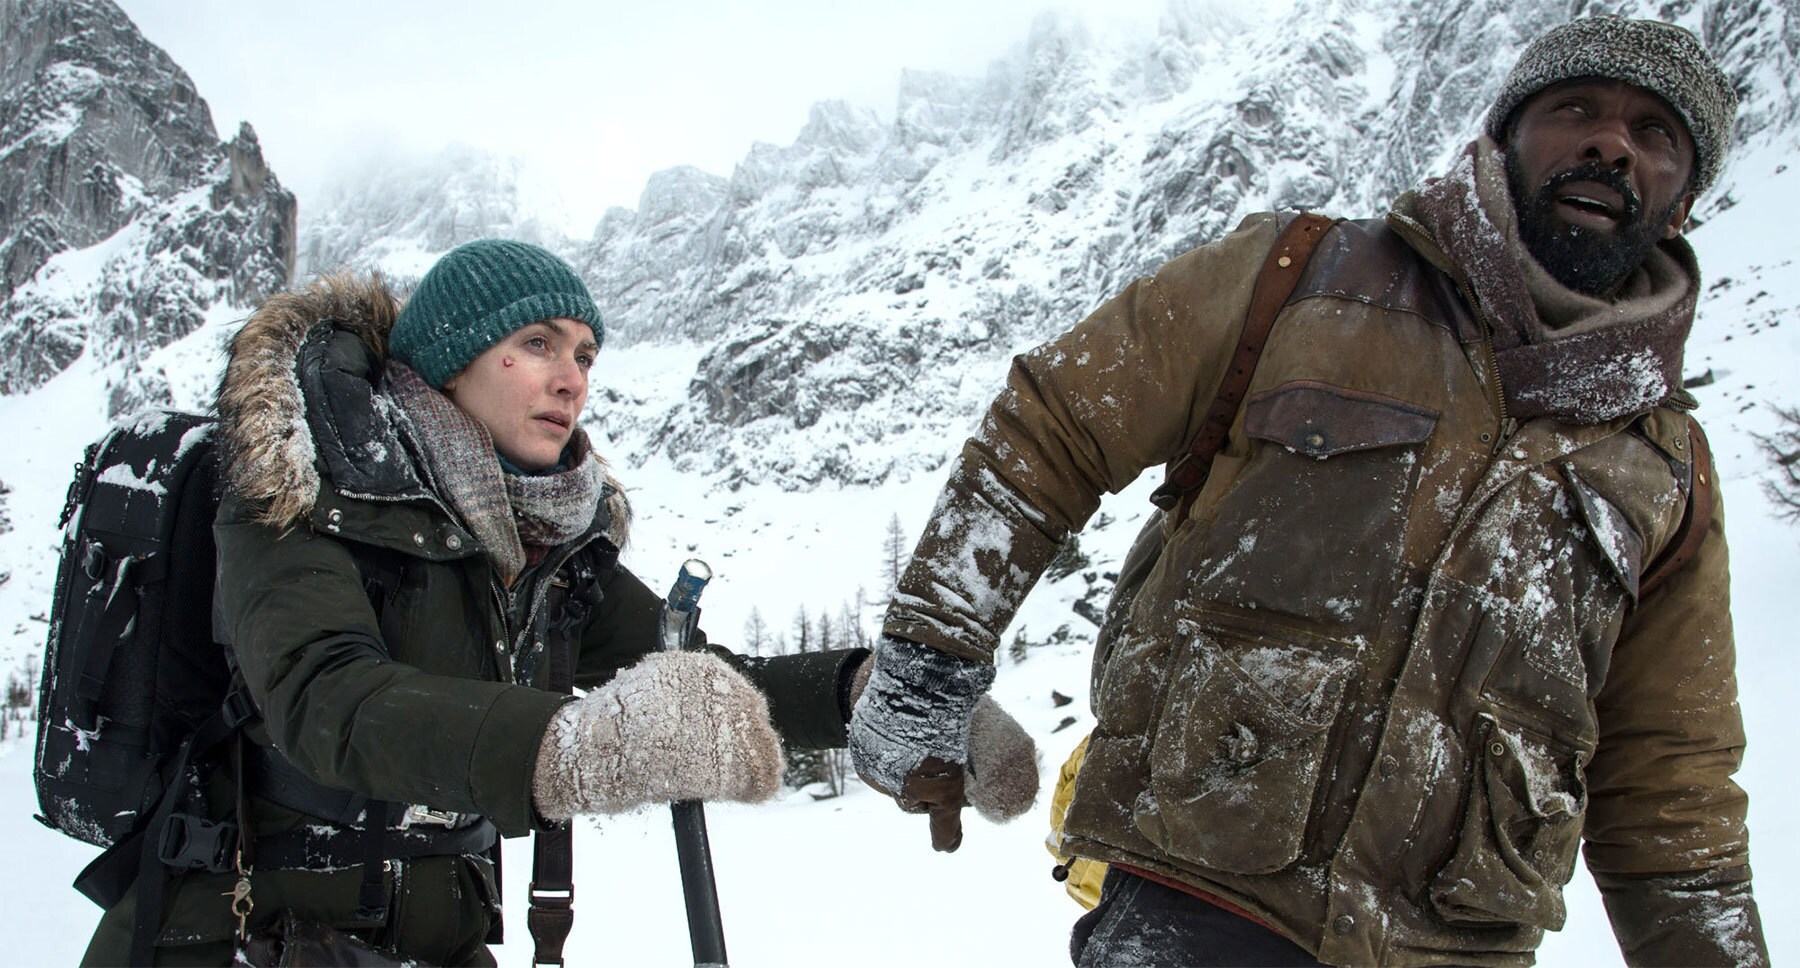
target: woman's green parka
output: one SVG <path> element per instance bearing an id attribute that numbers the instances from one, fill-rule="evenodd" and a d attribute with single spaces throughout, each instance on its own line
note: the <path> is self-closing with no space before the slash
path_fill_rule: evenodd
<path id="1" fill-rule="evenodd" d="M 508 837 L 542 826 L 532 806 L 532 774 L 547 723 L 567 698 L 542 689 L 546 648 L 563 624 L 574 648 L 574 682 L 581 689 L 597 686 L 659 646 L 660 597 L 616 560 L 627 533 L 629 507 L 612 479 L 592 528 L 505 584 L 477 540 L 431 485 L 416 440 L 378 387 L 397 303 L 379 282 L 337 277 L 272 299 L 252 316 L 234 341 L 219 404 L 227 488 L 215 526 L 219 569 L 215 602 L 215 631 L 230 645 L 261 715 L 246 730 L 252 742 L 273 746 L 309 778 L 323 785 L 442 813 L 481 815 Z M 435 963 L 484 960 L 488 918 L 499 917 L 493 873 L 485 858 L 423 857 L 394 865 L 386 880 L 401 922 L 379 929 L 356 916 L 359 867 L 327 872 L 253 871 L 254 927 L 285 906 Z M 854 650 L 765 659 L 738 657 L 715 647 L 767 694 L 775 726 L 789 746 L 832 747 L 846 741 L 841 684 L 864 653 Z M 212 961 L 236 927 L 228 897 L 232 874 L 184 876 L 161 934 L 162 959 Z M 252 788 L 248 830 L 258 837 L 319 822 L 260 798 Z M 87 961 L 102 964 L 128 938 L 133 900 L 126 899 L 103 922 Z"/>

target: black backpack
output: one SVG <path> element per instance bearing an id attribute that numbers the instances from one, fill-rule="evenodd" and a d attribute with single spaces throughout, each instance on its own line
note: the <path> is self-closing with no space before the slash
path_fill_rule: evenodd
<path id="1" fill-rule="evenodd" d="M 109 910 L 140 882 L 132 963 L 149 963 L 159 915 L 169 875 L 186 870 L 230 871 L 241 842 L 236 821 L 211 821 L 202 791 L 208 768 L 228 759 L 221 748 L 258 712 L 212 628 L 216 548 L 212 528 L 222 492 L 215 444 L 216 416 L 164 409 L 128 416 L 88 448 L 69 487 L 60 522 L 64 533 L 39 694 L 39 725 L 33 771 L 42 824 L 106 850 L 77 877 L 74 887 Z M 394 806 L 344 794 L 291 773 L 283 777 L 286 806 L 327 818 Z M 486 823 L 439 837 L 442 843 L 390 844 L 379 826 L 366 842 L 369 858 L 480 851 L 493 837 Z M 383 622 L 406 570 L 402 557 L 365 549 L 354 556 L 365 589 Z M 386 918 L 381 863 L 366 863 L 361 902 L 374 920 Z M 571 628 L 593 603 L 579 595 L 557 606 Z M 567 871 L 567 847 L 549 849 L 551 861 Z M 586 566 L 584 587 L 591 587 L 598 566 Z M 545 867 L 535 867 L 533 880 L 546 882 Z M 365 862 L 361 852 L 344 862 Z"/>
<path id="2" fill-rule="evenodd" d="M 61 520 L 64 534 L 39 695 L 39 722 L 33 771 L 43 823 L 78 839 L 110 849 L 144 830 L 164 795 L 193 780 L 186 768 L 197 734 L 214 745 L 250 714 L 247 702 L 235 717 L 223 710 L 233 680 L 224 648 L 214 642 L 211 611 L 215 570 L 212 524 L 219 498 L 218 465 L 213 445 L 214 417 L 188 412 L 153 409 L 123 420 L 88 448 L 68 492 Z"/>

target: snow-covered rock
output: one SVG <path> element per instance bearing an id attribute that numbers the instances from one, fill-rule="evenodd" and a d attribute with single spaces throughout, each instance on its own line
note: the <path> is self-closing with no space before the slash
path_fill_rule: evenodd
<path id="1" fill-rule="evenodd" d="M 208 108 L 188 77 L 164 52 L 147 42 L 111 0 L 3 0 L 0 4 L 0 395 L 40 387 L 89 349 L 104 358 L 108 401 L 114 412 L 167 398 L 166 386 L 139 373 L 138 363 L 150 352 L 195 330 L 207 310 L 220 302 L 245 309 L 288 284 L 295 245 L 295 201 L 269 169 L 251 126 L 243 125 L 230 143 L 219 140 Z"/>

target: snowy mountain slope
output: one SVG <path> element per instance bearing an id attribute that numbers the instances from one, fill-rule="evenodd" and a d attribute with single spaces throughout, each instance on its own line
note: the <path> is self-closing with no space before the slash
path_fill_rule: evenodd
<path id="1" fill-rule="evenodd" d="M 1042 19 L 1016 58 L 997 63 L 982 83 L 908 80 L 892 123 L 824 104 L 791 147 L 757 146 L 726 182 L 679 179 L 680 203 L 661 205 L 656 184 L 646 188 L 644 208 L 683 214 L 648 221 L 615 211 L 578 260 L 609 319 L 615 346 L 636 341 L 697 340 L 712 348 L 695 371 L 691 395 L 704 405 L 623 415 L 610 405 L 604 419 L 685 468 L 727 468 L 725 479 L 776 479 L 803 490 L 827 479 L 856 486 L 941 459 L 932 444 L 975 397 L 963 395 L 965 370 L 993 366 L 1069 325 L 1134 278 L 1198 242 L 1221 236 L 1251 211 L 1305 206 L 1351 216 L 1377 214 L 1390 198 L 1441 167 L 1479 128 L 1482 112 L 1521 45 L 1560 19 L 1599 5 L 1442 0 L 1379 8 L 1340 0 L 1312 0 L 1271 21 L 1234 25 L 1209 5 L 1174 3 L 1154 38 L 1097 40 L 1065 18 Z M 1778 4 L 1607 4 L 1642 16 L 1664 11 L 1709 38 L 1745 94 L 1739 146 L 1747 152 L 1787 143 L 1793 134 L 1795 14 Z M 1759 190 L 1733 166 L 1699 213 L 1703 220 Z M 909 434 L 927 449 L 903 454 L 863 445 Z"/>
<path id="2" fill-rule="evenodd" d="M 143 37 L 110 0 L 3 0 L 0 11 L 0 226 L 0 394 L 16 394 L 41 386 L 86 353 L 99 361 L 102 397 L 113 414 L 163 400 L 167 389 L 137 366 L 143 355 L 193 331 L 215 305 L 250 306 L 288 284 L 295 242 L 295 200 L 268 168 L 253 130 L 245 123 L 229 143 L 219 140 L 206 104 L 183 71 Z"/>
<path id="3" fill-rule="evenodd" d="M 1070 324 L 1134 274 L 1277 200 L 1363 215 L 1437 165 L 1473 131 L 1479 110 L 1522 40 L 1572 11 L 1568 4 L 1441 0 L 1391 5 L 1315 0 L 1275 24 L 1232 25 L 1198 5 L 1176 4 L 1156 37 L 1106 42 L 1054 17 L 983 79 L 908 74 L 891 122 L 839 105 L 822 105 L 793 146 L 757 146 L 728 179 L 682 168 L 652 178 L 637 210 L 608 213 L 591 240 L 551 240 L 587 273 L 613 327 L 584 422 L 619 468 L 641 517 L 626 561 L 656 586 L 693 554 L 716 567 L 702 622 L 719 642 L 743 642 L 752 615 L 790 639 L 793 616 L 853 612 L 869 631 L 879 622 L 883 539 L 892 516 L 910 536 L 924 527 L 946 461 L 1000 384 L 1009 355 Z M 1800 953 L 1791 917 L 1800 893 L 1800 838 L 1792 821 L 1800 756 L 1788 743 L 1792 582 L 1800 572 L 1800 531 L 1770 516 L 1754 434 L 1774 427 L 1767 404 L 1800 405 L 1800 276 L 1787 217 L 1800 193 L 1794 89 L 1800 18 L 1793 2 L 1608 4 L 1637 14 L 1666 11 L 1713 41 L 1746 95 L 1737 154 L 1692 234 L 1707 282 L 1687 371 L 1713 380 L 1696 390 L 1726 485 L 1743 702 L 1751 743 L 1741 780 L 1751 793 L 1753 855 L 1770 942 L 1778 964 Z M 1005 828 L 974 822 L 963 852 L 933 856 L 921 825 L 863 789 L 829 802 L 798 792 L 767 808 L 715 808 L 713 835 L 734 962 L 741 964 L 1060 964 L 1074 906 L 1047 877 L 1042 809 Z M 0 398 L 0 483 L 0 655 L 0 673 L 17 670 L 41 647 L 68 467 L 103 427 L 119 364 L 90 340 L 54 375 Z M 1147 508 L 1148 479 L 1108 502 L 1082 539 L 1091 566 L 1034 592 L 1014 627 L 1039 643 L 1067 624 L 1072 640 L 1004 659 L 996 693 L 1040 739 L 1045 780 L 1088 726 L 1086 624 L 1070 607 L 1114 568 Z M 654 811 L 580 828 L 575 962 L 658 965 L 688 961 L 664 815 Z M 0 821 L 31 874 L 0 885 L 0 915 L 20 964 L 76 961 L 97 911 L 64 886 L 94 852 L 29 822 L 28 746 L 0 751 Z M 372 196 L 347 189 L 342 206 L 308 224 L 338 227 L 355 260 L 424 266 L 454 205 L 484 226 L 525 229 L 528 201 L 475 161 L 462 203 L 394 176 L 391 208 L 350 221 Z M 145 335 L 134 380 L 183 405 L 203 405 L 216 379 L 220 345 L 244 310 L 216 293 L 181 311 L 182 324 Z M 139 223 L 56 257 L 37 277 L 44 292 L 71 292 L 61 319 L 91 326 L 105 286 L 123 300 L 146 297 L 152 229 Z M 1545 942 L 1542 964 L 1619 964 L 1597 899 L 1581 879 L 1571 900 L 1570 928 Z M 509 890 L 512 936 L 501 962 L 524 965 L 523 854 L 514 848 Z M 211 208 L 205 193 L 170 196 L 169 226 Z"/>

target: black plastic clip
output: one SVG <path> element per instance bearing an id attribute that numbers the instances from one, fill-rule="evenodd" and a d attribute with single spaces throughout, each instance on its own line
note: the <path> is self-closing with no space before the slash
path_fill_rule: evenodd
<path id="1" fill-rule="evenodd" d="M 222 702 L 221 712 L 226 726 L 234 731 L 258 715 L 258 710 L 248 688 L 240 683 L 227 692 Z"/>
<path id="2" fill-rule="evenodd" d="M 234 870 L 234 857 L 238 841 L 239 826 L 232 822 L 212 822 L 187 814 L 177 813 L 169 816 L 158 841 L 158 857 L 164 865 L 179 870 L 204 869 L 214 874 Z"/>

